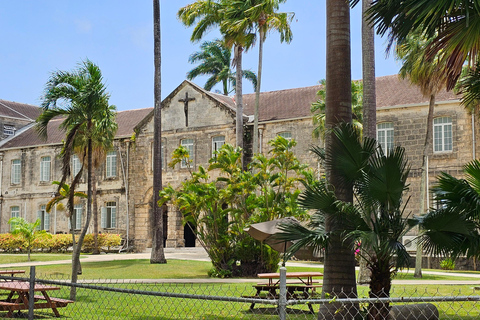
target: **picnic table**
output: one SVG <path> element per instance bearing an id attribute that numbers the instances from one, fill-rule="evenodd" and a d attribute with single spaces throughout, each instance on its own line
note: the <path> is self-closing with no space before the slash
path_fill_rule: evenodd
<path id="1" fill-rule="evenodd" d="M 11 277 L 14 277 L 15 274 L 24 274 L 25 272 L 25 270 L 0 270 L 0 275 L 11 275 Z M 6 281 L 8 280 L 4 279 L 2 280 Z"/>
<path id="2" fill-rule="evenodd" d="M 319 272 L 286 272 L 287 284 L 287 300 L 292 299 L 306 299 L 314 293 L 317 287 L 321 287 L 318 280 L 313 279 L 316 277 L 321 277 L 324 275 Z M 278 292 L 280 288 L 280 273 L 261 273 L 256 276 L 262 279 L 268 279 L 268 282 L 258 283 L 252 286 L 257 290 L 253 297 L 263 299 L 274 299 L 279 297 Z M 255 303 L 251 303 L 250 309 L 254 309 Z M 312 313 L 314 312 L 310 304 L 309 308 Z M 262 294 L 262 292 L 266 292 L 266 294 Z M 296 279 L 293 281 L 290 279 Z"/>
<path id="3" fill-rule="evenodd" d="M 8 311 L 6 317 L 8 318 L 12 317 L 15 310 L 29 310 L 29 302 L 31 298 L 34 298 L 34 309 L 51 309 L 57 318 L 61 316 L 56 308 L 66 307 L 69 303 L 73 303 L 75 301 L 50 297 L 48 293 L 50 291 L 58 290 L 61 288 L 57 287 L 35 283 L 33 291 L 41 293 L 41 295 L 34 295 L 34 297 L 29 296 L 30 284 L 29 282 L 19 281 L 10 281 L 8 282 L 0 282 L 0 290 L 9 291 L 8 297 L 4 300 L 0 300 L 0 311 Z"/>

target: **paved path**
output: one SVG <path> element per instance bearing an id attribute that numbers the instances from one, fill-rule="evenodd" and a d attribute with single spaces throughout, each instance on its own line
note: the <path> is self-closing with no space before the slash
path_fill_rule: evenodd
<path id="1" fill-rule="evenodd" d="M 408 285 L 422 284 L 455 285 L 465 285 L 480 286 L 480 274 L 458 273 L 435 271 L 421 271 L 425 274 L 440 275 L 455 277 L 460 277 L 464 279 L 456 280 L 403 280 L 401 279 L 393 280 L 393 284 Z M 210 261 L 204 249 L 196 247 L 197 248 L 165 248 L 165 259 Z M 92 262 L 139 259 L 150 259 L 150 251 L 142 253 L 114 253 L 84 256 L 81 260 L 83 262 Z M 259 279 L 220 279 L 211 278 L 207 279 L 142 279 L 142 282 L 184 282 L 188 283 L 195 282 L 217 282 L 221 283 L 228 282 L 257 282 Z M 30 266 L 39 266 L 61 264 L 70 264 L 72 260 L 58 260 L 56 261 L 28 262 L 4 264 L 0 264 L 0 268 L 26 268 Z M 288 267 L 298 266 L 299 267 L 323 267 L 323 265 L 313 262 L 300 262 L 290 261 L 285 265 Z M 413 273 L 413 269 L 403 271 L 403 273 Z M 134 282 L 139 280 L 124 280 Z M 465 280 L 465 278 L 471 278 L 471 280 Z"/>

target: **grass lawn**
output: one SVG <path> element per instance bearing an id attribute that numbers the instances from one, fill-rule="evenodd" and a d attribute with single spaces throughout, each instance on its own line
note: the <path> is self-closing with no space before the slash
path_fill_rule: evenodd
<path id="1" fill-rule="evenodd" d="M 241 303 L 180 298 L 161 297 L 84 289 L 78 289 L 77 302 L 59 310 L 62 316 L 73 319 L 163 319 L 168 320 L 179 319 L 278 319 L 275 308 L 270 305 L 257 304 L 254 310 L 250 312 L 248 303 Z M 228 296 L 232 297 L 251 296 L 255 293 L 251 283 L 162 283 L 158 284 L 124 283 L 120 279 L 159 279 L 163 278 L 198 279 L 207 279 L 207 273 L 211 266 L 211 262 L 169 259 L 167 264 L 150 264 L 148 260 L 121 260 L 89 263 L 83 262 L 83 273 L 78 279 L 112 279 L 109 283 L 101 286 L 149 291 L 215 296 Z M 392 297 L 401 297 L 418 296 L 422 297 L 443 296 L 466 296 L 477 293 L 469 286 L 431 285 L 394 285 L 391 293 Z M 478 319 L 480 314 L 475 302 L 441 302 L 436 304 L 440 311 L 441 319 L 469 320 Z M 71 270 L 70 264 L 62 265 L 38 266 L 36 271 L 38 276 L 45 279 L 69 279 Z M 286 319 L 316 319 L 316 315 L 305 313 L 308 309 L 307 305 L 292 306 Z M 432 275 L 424 273 L 424 279 L 441 280 L 472 280 L 474 278 Z M 287 267 L 288 271 L 324 271 L 318 266 L 310 267 Z M 52 292 L 52 297 L 69 298 L 69 287 L 64 287 L 59 291 Z M 358 286 L 358 297 L 368 297 L 368 286 Z M 413 275 L 400 273 L 395 279 L 413 279 Z M 35 254 L 35 258 L 53 260 L 52 255 Z M 51 317 L 51 312 L 36 311 L 35 315 Z M 67 260 L 71 255 L 53 255 L 56 259 Z M 4 257 L 14 258 L 20 255 L 0 255 L 2 262 Z"/>

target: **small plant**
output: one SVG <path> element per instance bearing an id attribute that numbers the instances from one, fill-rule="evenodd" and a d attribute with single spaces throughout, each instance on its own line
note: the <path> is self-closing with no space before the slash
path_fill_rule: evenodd
<path id="1" fill-rule="evenodd" d="M 442 260 L 440 263 L 440 268 L 443 270 L 454 270 L 455 268 L 455 261 L 450 258 L 449 258 Z"/>

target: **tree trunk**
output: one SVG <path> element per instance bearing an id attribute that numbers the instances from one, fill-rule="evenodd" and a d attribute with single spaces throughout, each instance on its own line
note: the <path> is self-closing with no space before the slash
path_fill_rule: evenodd
<path id="1" fill-rule="evenodd" d="M 422 167 L 421 169 L 422 173 L 421 177 L 420 194 L 420 215 L 425 213 L 425 201 L 427 190 L 427 183 L 426 179 L 428 170 L 428 158 L 430 147 L 430 142 L 432 138 L 433 124 L 433 117 L 435 102 L 435 96 L 433 93 L 430 97 L 429 108 L 427 119 L 427 126 L 422 159 Z M 422 262 L 423 248 L 421 244 L 417 240 L 417 245 L 415 266 L 414 277 L 418 278 L 422 278 Z M 417 232 L 421 233 L 420 228 Z"/>
<path id="2" fill-rule="evenodd" d="M 259 151 L 259 140 L 258 123 L 259 111 L 260 97 L 261 81 L 262 73 L 263 57 L 264 29 L 260 28 L 259 54 L 258 68 L 257 77 L 257 81 L 255 101 L 254 119 L 253 142 L 253 155 L 257 154 Z"/>
<path id="3" fill-rule="evenodd" d="M 155 66 L 154 85 L 154 99 L 155 103 L 154 114 L 154 163 L 152 208 L 153 212 L 153 231 L 152 248 L 150 262 L 152 264 L 163 264 L 167 262 L 164 255 L 163 232 L 163 212 L 162 208 L 158 206 L 159 194 L 162 188 L 162 170 L 161 147 L 161 45 L 160 12 L 160 4 L 159 0 L 153 0 L 154 22 L 154 62 Z"/>
<path id="4" fill-rule="evenodd" d="M 78 275 L 80 268 L 80 258 L 81 248 L 91 220 L 92 212 L 92 173 L 93 169 L 92 152 L 92 141 L 93 140 L 89 139 L 87 149 L 88 147 L 87 154 L 88 171 L 87 186 L 87 211 L 86 220 L 79 237 L 77 244 L 74 248 L 72 256 L 72 283 L 77 283 Z M 70 300 L 76 300 L 76 287 L 72 286 L 70 292 Z M 88 132 L 90 132 L 92 124 L 90 119 L 87 125 Z M 71 203 L 71 207 L 73 207 L 73 203 Z M 72 228 L 73 226 L 73 220 L 72 222 Z M 75 190 L 70 190 L 73 192 Z"/>
<path id="5" fill-rule="evenodd" d="M 94 223 L 94 243 L 93 254 L 100 254 L 100 251 L 98 239 L 98 212 L 97 199 L 96 174 L 95 169 L 92 169 L 92 207 Z"/>
<path id="6" fill-rule="evenodd" d="M 350 49 L 350 10 L 348 1 L 340 0 L 327 0 L 327 52 L 326 89 L 326 121 L 327 133 L 326 138 L 327 158 L 331 153 L 327 150 L 331 148 L 334 137 L 329 130 L 343 122 L 351 123 L 352 119 L 351 104 L 351 72 Z M 325 256 L 323 287 L 323 297 L 327 293 L 339 298 L 356 296 L 355 265 L 354 253 L 350 244 L 345 242 L 340 233 L 343 229 L 342 224 L 334 215 L 327 215 L 325 223 L 326 231 L 332 234 Z M 356 305 L 346 305 L 342 308 L 338 303 L 328 303 L 320 306 L 318 319 L 344 319 L 348 315 L 355 316 L 356 312 L 352 309 Z M 350 202 L 354 199 L 352 188 L 340 183 L 339 178 L 335 172 L 329 170 L 326 175 L 329 182 L 335 189 L 335 193 L 339 200 Z"/>
<path id="7" fill-rule="evenodd" d="M 244 147 L 243 138 L 243 108 L 242 85 L 242 53 L 243 49 L 241 45 L 236 44 L 234 50 L 236 66 L 236 98 L 235 96 L 236 102 L 236 146 L 242 148 Z M 243 156 L 242 158 L 242 167 L 243 165 Z"/>
<path id="8" fill-rule="evenodd" d="M 374 36 L 374 30 L 368 22 L 366 18 L 365 12 L 371 5 L 372 0 L 362 0 L 362 60 L 363 82 L 363 136 L 366 137 L 376 139 L 376 98 L 375 75 L 375 59 Z M 370 280 L 370 270 L 367 268 L 365 259 L 360 259 L 360 268 L 357 281 L 360 284 L 368 283 Z M 360 250 L 366 250 L 363 246 Z"/>
<path id="9" fill-rule="evenodd" d="M 369 298 L 388 298 L 391 288 L 391 274 L 389 266 L 391 262 L 387 261 L 378 261 L 375 256 L 373 261 L 370 262 L 371 276 Z M 377 302 L 373 303 L 369 303 L 368 310 L 368 320 L 385 320 L 389 319 L 390 306 L 388 302 Z"/>

